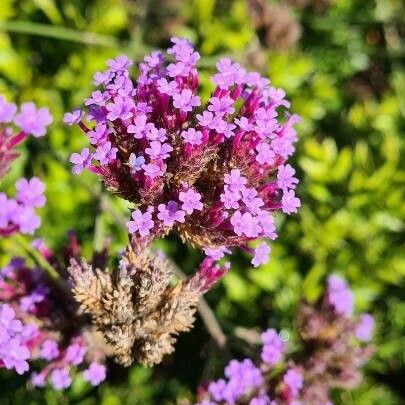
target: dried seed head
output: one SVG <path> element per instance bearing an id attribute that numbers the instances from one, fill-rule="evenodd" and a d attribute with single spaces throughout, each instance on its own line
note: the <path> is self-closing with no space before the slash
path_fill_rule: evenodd
<path id="1" fill-rule="evenodd" d="M 170 284 L 173 274 L 172 266 L 161 257 L 146 250 L 138 254 L 129 246 L 122 257 L 118 268 L 112 271 L 95 269 L 83 260 L 79 263 L 73 259 L 68 269 L 73 285 L 73 294 L 83 312 L 91 315 L 93 323 L 103 334 L 105 339 L 111 346 L 113 356 L 118 363 L 128 367 L 134 360 L 149 367 L 160 362 L 164 355 L 173 353 L 176 334 L 192 329 L 197 302 L 200 296 L 205 292 L 225 273 L 226 269 L 215 266 L 213 260 L 205 259 L 198 272 L 192 277 L 174 285 Z"/>

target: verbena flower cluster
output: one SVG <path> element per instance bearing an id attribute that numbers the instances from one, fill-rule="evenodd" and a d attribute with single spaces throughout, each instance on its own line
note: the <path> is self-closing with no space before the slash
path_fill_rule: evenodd
<path id="1" fill-rule="evenodd" d="M 31 385 L 38 387 L 44 387 L 47 382 L 55 389 L 60 390 L 70 387 L 74 375 L 82 371 L 82 378 L 96 386 L 106 378 L 106 368 L 104 364 L 106 352 L 101 336 L 97 337 L 97 332 L 87 324 L 83 318 L 77 316 L 74 302 L 67 292 L 59 289 L 40 268 L 29 268 L 22 258 L 13 258 L 9 264 L 0 270 L 0 333 L 0 364 L 7 368 L 14 368 L 18 374 L 22 374 L 30 370 L 29 362 L 34 364 L 34 369 L 31 373 Z"/>
<path id="2" fill-rule="evenodd" d="M 8 170 L 10 164 L 18 155 L 15 149 L 30 134 L 35 137 L 39 137 L 45 135 L 46 127 L 52 122 L 52 118 L 47 108 L 44 107 L 37 109 L 34 104 L 30 102 L 22 104 L 18 112 L 15 103 L 9 103 L 5 101 L 4 97 L 0 96 L 0 178 L 4 176 Z M 1 191 L 0 195 L 0 236 L 6 236 L 18 232 L 28 234 L 32 234 L 40 226 L 40 220 L 35 212 L 35 208 L 42 207 L 45 203 L 45 199 L 44 194 L 45 186 L 38 178 L 34 177 L 30 179 L 21 178 L 15 183 L 16 193 L 15 198 L 11 198 Z M 18 131 L 14 130 L 17 126 Z"/>
<path id="3" fill-rule="evenodd" d="M 304 302 L 300 304 L 297 315 L 297 329 L 300 347 L 297 351 L 289 352 L 287 343 L 276 330 L 270 329 L 261 334 L 262 346 L 260 360 L 255 364 L 251 359 L 231 360 L 224 370 L 224 377 L 200 387 L 200 402 L 196 405 L 214 405 L 218 404 L 229 405 L 332 405 L 329 392 L 333 388 L 352 388 L 360 382 L 361 375 L 359 368 L 371 354 L 371 347 L 366 344 L 372 337 L 374 321 L 370 314 L 362 314 L 358 320 L 352 317 L 353 297 L 344 279 L 334 275 L 328 279 L 326 292 L 314 306 Z"/>
<path id="4" fill-rule="evenodd" d="M 286 162 L 294 152 L 296 133 L 293 127 L 299 118 L 287 112 L 290 104 L 285 98 L 285 91 L 270 86 L 269 81 L 254 72 L 248 72 L 239 65 L 226 58 L 219 60 L 216 73 L 212 77 L 215 88 L 204 106 L 198 93 L 199 79 L 195 63 L 201 58 L 186 39 L 172 38 L 173 46 L 167 50 L 169 60 L 162 52 L 154 51 L 139 64 L 139 74 L 134 83 L 130 78 L 131 61 L 124 55 L 108 61 L 108 70 L 94 74 L 94 84 L 100 87 L 84 101 L 87 112 L 78 109 L 65 115 L 64 120 L 67 124 L 78 124 L 88 138 L 90 146 L 72 155 L 73 173 L 78 174 L 85 169 L 97 174 L 109 189 L 134 204 L 131 220 L 127 222 L 128 231 L 137 238 L 149 241 L 174 229 L 186 242 L 205 250 L 206 254 L 218 260 L 233 247 L 246 247 L 248 242 L 257 238 L 277 238 L 273 216 L 278 210 L 288 214 L 295 213 L 301 204 L 294 191 L 298 181 L 294 168 Z M 270 248 L 263 242 L 256 248 L 252 262 L 255 267 L 267 261 Z"/>

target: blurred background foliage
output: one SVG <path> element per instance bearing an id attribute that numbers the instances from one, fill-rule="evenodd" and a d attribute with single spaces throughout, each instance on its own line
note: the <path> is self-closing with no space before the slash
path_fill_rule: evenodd
<path id="1" fill-rule="evenodd" d="M 9 190 L 18 176 L 35 174 L 46 182 L 48 204 L 42 211 L 43 225 L 38 233 L 53 248 L 65 242 L 67 229 L 77 231 L 85 256 L 101 245 L 103 235 L 111 235 L 111 251 L 118 252 L 126 243 L 125 229 L 120 224 L 127 214 L 126 204 L 104 193 L 94 176 L 72 177 L 67 161 L 69 154 L 86 143 L 78 130 L 61 125 L 62 113 L 78 105 L 91 90 L 91 78 L 94 71 L 103 69 L 107 58 L 124 52 L 137 60 L 152 48 L 165 48 L 171 35 L 185 36 L 191 39 L 203 56 L 200 64 L 202 93 L 207 97 L 212 88 L 209 79 L 219 55 L 229 55 L 246 66 L 269 76 L 273 84 L 285 88 L 295 111 L 303 117 L 298 131 L 300 136 L 295 162 L 301 182 L 298 192 L 303 201 L 298 215 L 279 221 L 280 238 L 272 244 L 271 263 L 256 270 L 251 269 L 248 259 L 241 253 L 234 255 L 232 272 L 206 297 L 232 343 L 227 351 L 218 352 L 200 321 L 191 333 L 180 338 L 175 355 L 153 370 L 135 366 L 127 370 L 112 366 L 108 383 L 94 390 L 78 378 L 70 390 L 61 394 L 50 389 L 28 391 L 24 380 L 2 371 L 1 404 L 174 404 L 191 395 L 201 380 L 218 376 L 229 357 L 251 354 L 255 349 L 238 339 L 240 327 L 262 329 L 270 326 L 284 329 L 293 337 L 295 307 L 299 298 L 317 299 L 327 273 L 337 272 L 347 277 L 354 291 L 358 310 L 371 312 L 377 319 L 374 359 L 368 364 L 364 382 L 358 390 L 335 394 L 335 404 L 384 405 L 405 403 L 405 304 L 404 205 L 405 55 L 405 4 L 400 0 L 289 0 L 283 1 L 245 0 L 0 0 L 0 93 L 19 102 L 29 100 L 50 107 L 55 119 L 47 137 L 29 141 L 4 184 Z M 158 243 L 159 247 L 173 257 L 185 272 L 192 272 L 201 256 L 172 237 Z M 11 241 L 2 241 L 0 260 L 4 265 L 7 253 L 19 251 Z"/>

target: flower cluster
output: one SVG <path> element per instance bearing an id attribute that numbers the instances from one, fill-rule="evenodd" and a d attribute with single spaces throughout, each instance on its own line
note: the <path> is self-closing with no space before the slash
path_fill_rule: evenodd
<path id="1" fill-rule="evenodd" d="M 348 311 L 342 311 L 340 306 L 336 306 L 338 300 L 330 302 L 331 289 L 344 288 L 345 293 L 341 297 L 344 302 L 353 302 L 352 295 L 344 279 L 334 275 L 329 278 L 324 296 L 314 306 L 304 302 L 300 304 L 297 316 L 299 347 L 296 352 L 288 352 L 287 344 L 276 330 L 270 329 L 261 334 L 262 346 L 260 360 L 256 365 L 250 359 L 232 360 L 224 370 L 225 378 L 208 383 L 200 388 L 198 405 L 246 405 L 332 405 L 329 395 L 331 388 L 351 388 L 358 384 L 361 377 L 359 368 L 371 354 L 371 348 L 363 344 L 371 340 L 374 324 L 373 318 L 368 314 L 361 315 L 359 319 L 354 319 Z"/>
<path id="2" fill-rule="evenodd" d="M 22 104 L 19 113 L 15 104 L 6 102 L 4 98 L 0 95 L 0 179 L 8 171 L 10 163 L 19 155 L 14 148 L 23 141 L 30 134 L 36 137 L 44 136 L 46 128 L 52 121 L 52 118 L 47 108 L 43 107 L 37 110 L 34 104 L 30 102 Z M 38 178 L 34 177 L 30 179 L 21 178 L 15 183 L 16 193 L 15 198 L 10 198 L 3 192 L 0 193 L 0 236 L 8 236 L 16 232 L 20 232 L 26 234 L 31 234 L 40 226 L 40 220 L 35 212 L 35 208 L 42 207 L 45 203 L 45 198 L 43 194 L 45 189 L 44 185 Z M 12 122 L 20 130 L 18 131 L 13 131 Z"/>
<path id="3" fill-rule="evenodd" d="M 212 78 L 215 88 L 204 106 L 197 93 L 199 81 L 196 64 L 200 56 L 186 39 L 172 38 L 173 45 L 167 51 L 169 58 L 157 51 L 150 53 L 139 65 L 139 75 L 134 83 L 130 78 L 131 61 L 124 55 L 108 61 L 108 70 L 94 74 L 94 84 L 100 87 L 84 101 L 87 111 L 79 109 L 65 115 L 64 120 L 66 124 L 78 124 L 88 138 L 90 146 L 72 155 L 73 173 L 79 174 L 84 168 L 98 175 L 110 190 L 134 204 L 131 220 L 127 223 L 128 231 L 139 239 L 149 240 L 164 235 L 173 229 L 187 242 L 202 249 L 211 257 L 220 258 L 232 247 L 246 247 L 248 242 L 257 238 L 277 238 L 272 214 L 278 211 L 288 214 L 295 213 L 301 204 L 294 191 L 298 181 L 294 169 L 286 160 L 293 154 L 296 135 L 293 125 L 298 121 L 298 116 L 287 113 L 290 103 L 286 100 L 284 91 L 270 86 L 269 81 L 254 72 L 249 72 L 225 57 L 217 63 L 217 71 Z M 267 261 L 270 249 L 264 242 L 255 250 L 252 264 L 256 266 Z"/>
<path id="4" fill-rule="evenodd" d="M 13 149 L 29 135 L 36 137 L 44 136 L 46 131 L 46 127 L 52 123 L 52 117 L 46 107 L 37 109 L 32 102 L 27 102 L 22 104 L 18 112 L 17 107 L 14 103 L 9 103 L 5 101 L 4 97 L 0 95 L 0 178 L 4 176 L 8 169 L 10 164 L 19 154 Z M 19 129 L 15 131 L 12 124 Z"/>
<path id="5" fill-rule="evenodd" d="M 73 375 L 80 367 L 83 371 L 82 377 L 93 385 L 97 385 L 106 378 L 106 369 L 104 364 L 106 348 L 98 343 L 100 339 L 95 331 L 77 315 L 72 297 L 52 283 L 44 272 L 38 268 L 29 268 L 21 258 L 13 258 L 9 264 L 0 270 L 0 299 L 3 303 L 0 307 L 0 365 L 7 368 L 14 368 L 18 374 L 22 374 L 28 371 L 30 367 L 28 362 L 33 363 L 35 371 L 31 373 L 31 384 L 36 387 L 44 387 L 47 381 L 55 389 L 59 390 L 67 388 L 71 385 Z M 44 251 L 44 247 L 40 247 L 39 251 Z"/>
<path id="6" fill-rule="evenodd" d="M 18 374 L 22 374 L 28 370 L 29 366 L 26 360 L 30 358 L 30 352 L 29 348 L 31 340 L 34 339 L 37 333 L 37 329 L 31 325 L 24 325 L 20 320 L 16 319 L 15 312 L 11 306 L 6 304 L 0 304 L 0 364 L 8 369 L 15 369 Z"/>
<path id="7" fill-rule="evenodd" d="M 38 178 L 34 177 L 30 179 L 21 178 L 15 183 L 16 193 L 15 198 L 10 198 L 4 193 L 0 193 L 0 204 L 1 208 L 0 215 L 0 236 L 8 236 L 16 232 L 27 234 L 33 234 L 36 229 L 40 226 L 40 218 L 35 214 L 35 209 L 43 206 L 46 200 L 43 194 L 46 187 Z"/>

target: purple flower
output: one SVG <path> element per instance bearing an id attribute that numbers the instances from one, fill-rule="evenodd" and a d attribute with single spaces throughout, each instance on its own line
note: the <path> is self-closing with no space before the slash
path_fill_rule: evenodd
<path id="1" fill-rule="evenodd" d="M 222 379 L 215 382 L 211 382 L 208 387 L 208 392 L 214 400 L 221 403 L 223 402 L 230 405 L 236 404 L 236 402 L 246 394 L 262 387 L 264 383 L 264 379 L 260 371 L 253 363 L 250 359 L 244 359 L 243 361 L 231 360 L 225 369 L 225 375 L 228 380 Z"/>
<path id="2" fill-rule="evenodd" d="M 218 260 L 224 257 L 225 254 L 230 254 L 231 252 L 229 249 L 224 246 L 221 246 L 217 248 L 205 248 L 203 249 L 205 254 L 209 257 L 215 260 Z"/>
<path id="3" fill-rule="evenodd" d="M 275 240 L 277 237 L 276 228 L 275 226 L 273 217 L 267 212 L 262 210 L 258 215 L 257 217 L 259 221 L 259 223 L 263 230 L 263 236 L 270 238 L 268 239 Z"/>
<path id="4" fill-rule="evenodd" d="M 366 342 L 370 341 L 372 337 L 375 324 L 374 319 L 370 314 L 365 313 L 360 316 L 360 318 L 355 333 L 356 337 L 361 341 Z"/>
<path id="5" fill-rule="evenodd" d="M 236 118 L 234 121 L 241 130 L 249 132 L 250 131 L 254 130 L 254 125 L 251 123 L 249 121 L 246 117 L 242 117 L 240 118 Z"/>
<path id="6" fill-rule="evenodd" d="M 230 173 L 231 174 L 225 174 L 224 179 L 225 184 L 227 184 L 232 191 L 242 191 L 242 190 L 247 182 L 247 180 L 245 177 L 241 176 L 240 170 L 238 169 L 232 169 Z"/>
<path id="7" fill-rule="evenodd" d="M 118 150 L 117 148 L 113 147 L 112 146 L 111 142 L 107 142 L 97 147 L 96 151 L 93 156 L 94 159 L 99 161 L 101 165 L 105 165 L 108 164 L 116 159 L 116 154 Z"/>
<path id="8" fill-rule="evenodd" d="M 78 365 L 82 363 L 86 352 L 86 350 L 81 344 L 77 343 L 72 343 L 74 344 L 69 345 L 66 351 L 65 357 L 65 361 L 72 364 L 73 365 Z"/>
<path id="9" fill-rule="evenodd" d="M 20 336 L 10 338 L 9 342 L 4 343 L 0 349 L 0 358 L 4 365 L 8 369 L 15 369 L 18 374 L 21 375 L 29 370 L 29 363 L 25 360 L 29 359 L 30 355 L 29 350 L 22 341 Z"/>
<path id="10" fill-rule="evenodd" d="M 101 382 L 105 380 L 106 376 L 106 368 L 104 365 L 94 362 L 92 362 L 88 368 L 83 373 L 83 379 L 88 382 L 89 382 L 94 386 L 98 386 Z"/>
<path id="11" fill-rule="evenodd" d="M 25 334 L 29 336 L 26 332 L 28 325 L 23 325 L 21 321 L 15 318 L 15 312 L 12 307 L 7 304 L 0 304 L 0 360 L 7 369 L 15 369 L 18 374 L 22 374 L 28 370 L 29 366 L 26 360 L 30 358 L 30 352 L 26 345 L 26 341 Z"/>
<path id="12" fill-rule="evenodd" d="M 207 127 L 211 128 L 214 118 L 214 114 L 211 112 L 207 111 L 203 111 L 203 113 L 201 114 L 197 114 L 196 117 L 201 127 Z"/>
<path id="13" fill-rule="evenodd" d="M 22 331 L 22 325 L 21 321 L 15 318 L 15 312 L 13 308 L 9 305 L 7 304 L 0 304 L 0 325 L 4 328 L 8 330 L 8 332 L 18 332 Z"/>
<path id="14" fill-rule="evenodd" d="M 51 372 L 50 377 L 50 382 L 54 389 L 58 390 L 62 390 L 67 388 L 70 386 L 72 381 L 67 370 L 68 369 L 55 369 Z"/>
<path id="15" fill-rule="evenodd" d="M 278 106 L 281 105 L 285 106 L 286 108 L 290 108 L 290 103 L 284 99 L 286 94 L 284 90 L 280 88 L 269 87 L 266 92 L 266 96 L 270 98 L 273 103 Z"/>
<path id="16" fill-rule="evenodd" d="M 189 74 L 191 70 L 190 66 L 188 66 L 182 62 L 178 62 L 176 63 L 172 63 L 167 66 L 167 72 L 169 76 L 173 78 L 180 77 L 187 77 Z"/>
<path id="17" fill-rule="evenodd" d="M 283 193 L 283 194 L 281 202 L 283 212 L 287 214 L 296 213 L 298 208 L 302 205 L 301 204 L 300 199 L 295 196 L 294 190 L 288 190 Z"/>
<path id="18" fill-rule="evenodd" d="M 91 121 L 95 121 L 97 123 L 105 123 L 106 119 L 107 112 L 105 109 L 95 105 L 92 105 L 88 107 L 88 109 L 87 120 Z"/>
<path id="19" fill-rule="evenodd" d="M 73 153 L 70 158 L 70 162 L 74 164 L 74 165 L 72 170 L 73 174 L 77 175 L 81 173 L 84 168 L 88 168 L 89 167 L 91 163 L 92 157 L 88 148 L 84 148 L 80 153 Z"/>
<path id="20" fill-rule="evenodd" d="M 16 196 L 17 201 L 27 206 L 34 207 L 41 207 L 45 205 L 46 199 L 43 194 L 45 189 L 45 184 L 38 179 L 38 178 L 34 177 L 29 180 L 22 178 L 17 181 L 15 185 L 17 191 Z"/>
<path id="21" fill-rule="evenodd" d="M 186 130 L 181 132 L 181 135 L 185 142 L 186 142 L 192 145 L 201 145 L 202 143 L 202 132 L 200 131 L 196 131 L 195 128 L 190 128 Z"/>
<path id="22" fill-rule="evenodd" d="M 227 89 L 231 86 L 234 85 L 238 78 L 240 67 L 238 64 L 234 63 L 228 58 L 222 58 L 217 62 L 216 66 L 219 72 L 213 76 L 213 81 L 222 89 Z"/>
<path id="23" fill-rule="evenodd" d="M 40 226 L 40 220 L 36 214 L 33 208 L 28 206 L 16 206 L 15 210 L 12 214 L 12 221 L 16 223 L 19 227 L 20 232 L 26 234 L 33 234 L 36 229 Z"/>
<path id="24" fill-rule="evenodd" d="M 162 128 L 156 128 L 152 123 L 149 130 L 146 134 L 146 138 L 151 141 L 155 141 L 164 142 L 167 138 L 166 133 L 166 129 Z"/>
<path id="25" fill-rule="evenodd" d="M 145 149 L 145 153 L 149 155 L 152 159 L 156 159 L 160 158 L 164 160 L 165 159 L 169 158 L 170 154 L 173 150 L 173 149 L 168 143 L 164 143 L 162 144 L 158 141 L 153 141 L 150 143 L 150 147 Z"/>
<path id="26" fill-rule="evenodd" d="M 17 126 L 24 132 L 28 134 L 31 134 L 35 137 L 39 137 L 45 135 L 45 128 L 52 123 L 53 119 L 49 112 L 49 110 L 45 107 L 40 108 L 37 110 L 33 102 L 22 103 L 20 110 L 20 113 L 16 114 L 14 121 Z"/>
<path id="27" fill-rule="evenodd" d="M 132 61 L 125 55 L 121 55 L 113 59 L 111 59 L 106 62 L 108 66 L 112 72 L 119 72 L 124 71 L 129 68 L 132 64 Z"/>
<path id="28" fill-rule="evenodd" d="M 41 388 L 45 386 L 45 374 L 43 373 L 39 373 L 33 372 L 31 375 L 31 382 L 34 387 L 39 387 Z"/>
<path id="29" fill-rule="evenodd" d="M 277 184 L 281 189 L 285 190 L 289 188 L 294 189 L 298 183 L 298 179 L 294 177 L 295 171 L 292 167 L 291 165 L 287 164 L 288 165 L 283 165 L 279 166 L 277 174 Z"/>
<path id="30" fill-rule="evenodd" d="M 174 45 L 166 51 L 175 57 L 176 61 L 180 61 L 187 65 L 192 66 L 196 64 L 200 57 L 198 53 L 199 52 L 195 52 L 191 44 L 188 40 L 181 38 L 175 37 L 171 37 L 171 41 Z"/>
<path id="31" fill-rule="evenodd" d="M 132 170 L 136 172 L 136 171 L 140 171 L 145 162 L 145 158 L 142 156 L 138 156 L 138 157 L 133 153 L 131 153 L 128 163 Z"/>
<path id="32" fill-rule="evenodd" d="M 134 103 L 132 99 L 121 97 L 117 97 L 113 103 L 106 104 L 106 107 L 109 112 L 107 115 L 107 119 L 114 121 L 118 119 L 125 120 L 123 121 L 130 119 L 133 115 L 132 111 L 134 107 Z"/>
<path id="33" fill-rule="evenodd" d="M 220 195 L 220 199 L 224 204 L 225 208 L 230 209 L 238 209 L 239 207 L 239 202 L 241 198 L 241 195 L 239 191 L 232 191 L 228 185 L 224 185 L 224 192 Z"/>
<path id="34" fill-rule="evenodd" d="M 337 314 L 345 316 L 350 316 L 353 311 L 353 296 L 344 279 L 336 275 L 332 275 L 328 278 L 327 285 L 327 295 L 326 293 L 327 300 L 330 306 L 334 309 Z"/>
<path id="35" fill-rule="evenodd" d="M 105 106 L 105 102 L 109 99 L 109 95 L 98 90 L 93 92 L 92 91 L 91 97 L 85 100 L 84 104 L 87 106 L 95 104 L 96 105 L 101 106 Z"/>
<path id="36" fill-rule="evenodd" d="M 107 70 L 108 71 L 102 72 L 96 72 L 93 76 L 93 83 L 97 86 L 99 85 L 108 83 L 111 79 L 112 75 L 112 72 Z"/>
<path id="37" fill-rule="evenodd" d="M 269 255 L 271 250 L 267 243 L 263 242 L 255 248 L 254 253 L 255 251 L 254 256 L 252 260 L 251 261 L 254 267 L 258 267 L 261 264 L 265 264 L 267 263 L 269 259 Z"/>
<path id="38" fill-rule="evenodd" d="M 2 95 L 1 97 L 0 95 L 0 123 L 8 123 L 12 121 L 17 110 L 17 106 L 13 103 L 7 103 Z"/>
<path id="39" fill-rule="evenodd" d="M 233 226 L 234 231 L 239 237 L 243 234 L 250 238 L 254 238 L 258 236 L 261 231 L 261 227 L 259 226 L 259 222 L 257 218 L 252 216 L 251 212 L 246 212 L 242 214 L 240 211 L 236 211 L 232 216 L 230 221 Z"/>
<path id="40" fill-rule="evenodd" d="M 257 389 L 263 385 L 264 381 L 263 377 L 260 371 L 253 363 L 250 359 L 244 359 L 243 361 L 231 360 L 224 371 L 225 376 L 229 379 L 228 386 L 224 393 L 224 398 L 225 400 L 239 399 L 243 394 L 249 390 Z"/>
<path id="41" fill-rule="evenodd" d="M 136 112 L 139 114 L 147 114 L 152 112 L 153 111 L 152 107 L 147 104 L 149 103 L 143 102 L 139 102 L 136 106 Z"/>
<path id="42" fill-rule="evenodd" d="M 48 339 L 43 342 L 41 347 L 40 356 L 44 359 L 48 361 L 52 360 L 58 357 L 59 356 L 59 352 L 58 345 L 56 341 L 51 339 Z"/>
<path id="43" fill-rule="evenodd" d="M 131 134 L 133 134 L 134 138 L 138 139 L 142 139 L 148 131 L 150 131 L 154 126 L 153 124 L 149 123 L 147 123 L 147 116 L 144 114 L 138 114 L 134 119 L 134 124 L 129 125 L 127 128 L 127 132 Z"/>
<path id="44" fill-rule="evenodd" d="M 132 234 L 138 231 L 141 237 L 146 236 L 150 234 L 150 230 L 154 227 L 154 222 L 152 219 L 152 214 L 149 212 L 142 213 L 139 209 L 132 211 L 132 221 L 128 221 L 127 224 L 128 231 Z"/>
<path id="45" fill-rule="evenodd" d="M 237 126 L 231 123 L 227 123 L 226 128 L 222 131 L 223 135 L 227 138 L 230 138 L 234 136 L 236 134 L 233 131 L 236 127 Z"/>
<path id="46" fill-rule="evenodd" d="M 276 330 L 272 329 L 268 329 L 263 333 L 261 334 L 261 338 L 263 345 L 261 354 L 261 358 L 263 362 L 267 364 L 272 366 L 280 362 L 282 358 L 285 348 L 285 344 L 280 338 Z"/>
<path id="47" fill-rule="evenodd" d="M 211 103 L 210 104 L 207 109 L 217 115 L 222 116 L 226 114 L 232 114 L 235 110 L 232 106 L 234 102 L 232 98 L 228 96 L 223 96 L 225 97 L 211 97 L 209 101 Z"/>
<path id="48" fill-rule="evenodd" d="M 189 89 L 182 89 L 181 93 L 173 95 L 173 106 L 178 109 L 179 109 L 184 112 L 189 112 L 193 110 L 193 107 L 199 106 L 201 104 L 200 99 L 198 96 L 194 96 L 191 90 Z"/>
<path id="49" fill-rule="evenodd" d="M 63 122 L 68 125 L 78 124 L 81 121 L 83 113 L 82 113 L 81 109 L 76 109 L 71 112 L 65 113 L 63 118 Z"/>
<path id="50" fill-rule="evenodd" d="M 249 405 L 272 405 L 272 404 L 276 405 L 276 403 L 274 402 L 272 403 L 271 399 L 265 394 L 261 394 L 257 397 L 255 397 L 250 400 Z"/>
<path id="51" fill-rule="evenodd" d="M 303 386 L 303 379 L 302 375 L 297 369 L 291 368 L 286 371 L 283 377 L 283 382 L 288 386 L 291 391 L 292 395 L 295 397 L 297 397 L 300 390 Z"/>
<path id="52" fill-rule="evenodd" d="M 256 161 L 260 163 L 261 164 L 271 164 L 274 162 L 275 154 L 268 143 L 260 142 L 256 147 L 256 149 L 258 153 L 256 156 Z"/>
<path id="53" fill-rule="evenodd" d="M 159 177 L 163 175 L 163 171 L 162 170 L 158 165 L 151 163 L 147 164 L 142 165 L 142 169 L 145 171 L 145 175 L 153 179 L 156 177 Z"/>
<path id="54" fill-rule="evenodd" d="M 277 116 L 277 112 L 275 108 L 268 109 L 260 108 L 256 110 L 254 117 L 255 119 L 255 132 L 259 135 L 261 139 L 267 139 L 265 138 L 274 139 L 276 136 L 275 132 L 278 127 L 278 123 L 276 118 Z"/>
<path id="55" fill-rule="evenodd" d="M 93 130 L 87 132 L 87 136 L 88 136 L 92 145 L 100 145 L 105 143 L 108 139 L 108 135 L 112 133 L 112 130 L 104 123 L 98 123 Z"/>
<path id="56" fill-rule="evenodd" d="M 161 203 L 158 207 L 159 212 L 157 216 L 163 223 L 166 226 L 172 226 L 175 221 L 183 223 L 185 220 L 185 212 L 178 209 L 178 203 L 174 201 L 169 201 L 166 205 Z"/>
<path id="57" fill-rule="evenodd" d="M 161 51 L 152 51 L 150 55 L 146 55 L 144 58 L 144 61 L 152 68 L 158 67 L 160 64 L 164 62 L 164 57 Z"/>
<path id="58" fill-rule="evenodd" d="M 34 310 L 36 306 L 34 305 L 41 302 L 45 299 L 45 298 L 48 293 L 48 289 L 42 286 L 38 286 L 31 294 L 24 296 L 20 299 L 20 309 L 24 311 L 25 312 L 30 312 Z"/>
<path id="59" fill-rule="evenodd" d="M 178 85 L 176 81 L 172 81 L 168 82 L 166 78 L 162 78 L 157 81 L 157 88 L 160 93 L 170 95 L 168 96 L 173 96 L 174 94 L 178 94 Z"/>
<path id="60" fill-rule="evenodd" d="M 242 200 L 246 206 L 247 209 L 253 214 L 258 214 L 262 212 L 261 208 L 264 204 L 263 200 L 259 197 L 257 197 L 258 194 L 255 188 L 242 188 L 241 193 L 242 191 Z"/>
<path id="61" fill-rule="evenodd" d="M 191 189 L 188 189 L 187 191 L 179 193 L 179 200 L 183 203 L 181 207 L 187 214 L 192 214 L 193 210 L 197 210 L 201 211 L 203 209 L 203 205 L 201 201 L 201 194 Z"/>

